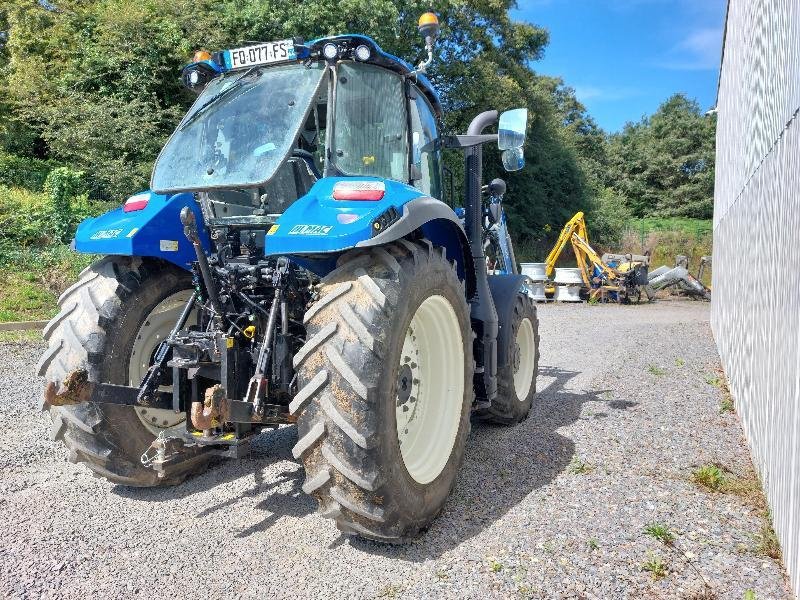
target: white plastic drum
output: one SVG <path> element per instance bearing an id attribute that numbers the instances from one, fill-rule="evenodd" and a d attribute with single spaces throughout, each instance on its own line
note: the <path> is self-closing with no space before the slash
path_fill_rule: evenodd
<path id="1" fill-rule="evenodd" d="M 533 282 L 547 280 L 546 271 L 546 263 L 521 263 L 520 265 L 522 274 L 528 276 Z"/>
<path id="2" fill-rule="evenodd" d="M 528 295 L 531 299 L 535 301 L 546 301 L 545 290 L 545 281 L 532 281 L 527 284 Z"/>
<path id="3" fill-rule="evenodd" d="M 577 285 L 560 285 L 556 287 L 555 300 L 559 302 L 581 302 L 580 293 L 581 286 Z"/>
<path id="4" fill-rule="evenodd" d="M 583 280 L 581 274 L 581 270 L 578 268 L 556 268 L 554 281 L 558 284 L 571 285 L 583 285 Z"/>

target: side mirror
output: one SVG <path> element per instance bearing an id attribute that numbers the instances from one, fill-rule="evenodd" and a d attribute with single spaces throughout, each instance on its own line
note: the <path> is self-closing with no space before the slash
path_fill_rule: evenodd
<path id="1" fill-rule="evenodd" d="M 505 150 L 520 148 L 524 145 L 526 134 L 528 112 L 526 108 L 519 108 L 503 112 L 499 117 L 498 136 L 498 149 Z"/>
<path id="2" fill-rule="evenodd" d="M 521 147 L 520 147 L 503 150 L 501 157 L 503 166 L 506 171 L 516 171 L 522 169 L 525 163 L 524 154 Z"/>

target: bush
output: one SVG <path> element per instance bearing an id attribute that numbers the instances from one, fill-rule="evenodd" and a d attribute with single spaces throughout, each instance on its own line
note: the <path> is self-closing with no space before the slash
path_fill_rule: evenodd
<path id="1" fill-rule="evenodd" d="M 616 247 L 620 245 L 626 224 L 631 220 L 632 215 L 623 198 L 610 188 L 603 188 L 592 202 L 586 216 L 587 225 L 590 231 L 590 240 L 593 245 L 608 247 Z"/>
<path id="2" fill-rule="evenodd" d="M 30 258 L 31 252 L 46 253 L 69 242 L 79 222 L 88 217 L 102 213 L 114 207 L 108 203 L 90 201 L 85 194 L 72 195 L 78 190 L 78 173 L 68 169 L 64 170 L 56 169 L 57 174 L 48 179 L 48 193 L 40 193 L 0 185 L 0 266 L 18 265 L 25 266 Z"/>
<path id="3" fill-rule="evenodd" d="M 12 187 L 20 187 L 35 191 L 42 191 L 47 177 L 54 165 L 49 162 L 30 158 L 26 158 L 0 152 L 0 184 Z"/>
<path id="4" fill-rule="evenodd" d="M 50 172 L 45 183 L 45 190 L 49 197 L 52 222 L 52 229 L 58 241 L 65 243 L 70 239 L 73 222 L 72 203 L 84 190 L 83 179 L 83 172 L 73 170 L 67 167 L 58 167 Z"/>

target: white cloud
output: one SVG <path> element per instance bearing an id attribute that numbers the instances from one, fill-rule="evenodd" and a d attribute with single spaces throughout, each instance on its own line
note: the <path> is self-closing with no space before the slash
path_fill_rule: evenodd
<path id="1" fill-rule="evenodd" d="M 722 44 L 722 30 L 718 27 L 707 27 L 694 30 L 676 44 L 665 59 L 658 63 L 661 67 L 674 70 L 716 70 L 719 66 Z"/>

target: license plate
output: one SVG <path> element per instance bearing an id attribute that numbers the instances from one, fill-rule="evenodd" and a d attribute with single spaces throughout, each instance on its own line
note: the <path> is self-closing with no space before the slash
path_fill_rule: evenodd
<path id="1" fill-rule="evenodd" d="M 289 39 L 235 49 L 227 50 L 229 68 L 234 69 L 294 60 L 296 58 L 293 40 Z"/>

